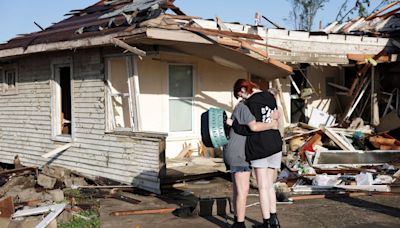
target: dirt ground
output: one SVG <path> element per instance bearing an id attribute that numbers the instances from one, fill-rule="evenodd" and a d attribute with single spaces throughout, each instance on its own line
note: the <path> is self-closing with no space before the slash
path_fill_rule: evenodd
<path id="1" fill-rule="evenodd" d="M 371 196 L 345 197 L 326 199 L 317 199 L 297 201 L 289 205 L 278 205 L 278 213 L 282 227 L 370 227 L 400 227 L 400 195 L 375 195 Z M 116 216 L 111 216 L 110 213 L 114 211 L 132 210 L 150 208 L 159 208 L 176 207 L 177 204 L 167 203 L 165 199 L 162 199 L 151 196 L 144 196 L 140 199 L 142 203 L 134 205 L 113 199 L 106 199 L 101 201 L 100 217 L 101 221 L 101 227 L 110 228 L 124 227 L 135 228 L 138 224 L 142 228 L 153 228 L 182 227 L 186 228 L 203 227 L 228 227 L 232 222 L 232 214 L 228 213 L 227 217 L 215 216 L 202 217 L 198 216 L 193 216 L 182 218 L 170 213 L 160 215 L 142 215 Z M 246 226 L 251 228 L 253 224 L 258 224 L 261 220 L 260 209 L 259 205 L 255 205 L 247 208 Z M 248 204 L 258 202 L 257 196 L 250 196 L 248 199 Z"/>

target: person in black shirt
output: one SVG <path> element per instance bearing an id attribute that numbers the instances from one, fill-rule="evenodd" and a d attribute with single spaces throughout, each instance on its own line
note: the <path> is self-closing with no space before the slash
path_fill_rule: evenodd
<path id="1" fill-rule="evenodd" d="M 276 170 L 280 168 L 282 145 L 283 143 L 278 128 L 264 131 L 256 133 L 251 131 L 247 126 L 241 125 L 235 120 L 232 126 L 236 133 L 247 136 L 245 149 L 246 157 L 255 171 L 260 197 L 260 202 L 263 219 L 265 225 L 275 227 L 279 227 L 279 222 L 276 215 L 276 194 L 273 186 Z M 241 97 L 246 100 L 245 103 L 258 122 L 270 123 L 272 121 L 279 118 L 276 101 L 274 97 L 271 93 L 262 91 L 253 83 L 245 79 L 238 79 L 234 86 L 234 93 L 235 97 Z"/>

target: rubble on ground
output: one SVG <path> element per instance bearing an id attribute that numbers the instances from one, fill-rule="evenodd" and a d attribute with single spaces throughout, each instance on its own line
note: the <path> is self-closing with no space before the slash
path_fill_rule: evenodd
<path id="1" fill-rule="evenodd" d="M 370 126 L 364 124 L 361 118 L 356 118 L 347 128 L 338 126 L 334 124 L 327 126 L 321 122 L 317 127 L 302 123 L 295 124 L 285 129 L 285 135 L 284 139 L 287 145 L 283 158 L 283 169 L 280 173 L 278 178 L 279 184 L 286 183 L 291 190 L 291 195 L 302 194 L 302 195 L 313 194 L 332 194 L 364 191 L 369 192 L 398 192 L 399 187 L 400 149 L 399 126 L 393 128 L 389 131 L 378 132 Z M 310 120 L 310 122 L 316 122 L 316 120 Z"/>

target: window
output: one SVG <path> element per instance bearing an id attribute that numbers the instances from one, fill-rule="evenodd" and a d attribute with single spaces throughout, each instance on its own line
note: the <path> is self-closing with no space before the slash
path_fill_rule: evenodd
<path id="1" fill-rule="evenodd" d="M 0 91 L 4 94 L 16 94 L 17 92 L 17 68 L 14 66 L 10 67 L 7 67 L 0 71 L 2 74 L 2 91 Z"/>
<path id="2" fill-rule="evenodd" d="M 139 93 L 138 89 L 135 90 L 134 84 L 138 83 L 136 71 L 133 66 L 135 65 L 135 58 L 128 56 L 123 57 L 114 57 L 106 59 L 107 65 L 107 105 L 107 124 L 106 131 L 115 131 L 138 130 L 137 113 L 136 106 L 137 102 L 135 94 Z"/>
<path id="3" fill-rule="evenodd" d="M 73 95 L 73 88 L 72 84 L 73 80 L 72 73 L 72 66 L 70 58 L 66 58 L 64 59 L 59 59 L 53 60 L 52 65 L 52 79 L 51 83 L 52 91 L 52 134 L 53 140 L 60 141 L 69 142 L 72 140 L 74 123 L 73 116 Z"/>
<path id="4" fill-rule="evenodd" d="M 190 65 L 169 65 L 169 132 L 175 132 L 192 131 L 192 121 L 193 99 L 193 67 Z"/>

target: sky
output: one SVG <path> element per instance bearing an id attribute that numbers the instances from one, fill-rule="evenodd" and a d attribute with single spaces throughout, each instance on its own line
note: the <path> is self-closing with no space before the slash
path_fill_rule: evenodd
<path id="1" fill-rule="evenodd" d="M 99 0 L 21 0 L 5 1 L 0 1 L 0 44 L 20 34 L 25 34 L 41 30 L 33 23 L 35 22 L 44 28 L 51 26 L 54 23 L 66 18 L 64 15 L 71 10 L 82 9 L 97 2 Z M 205 19 L 219 17 L 226 22 L 238 22 L 246 24 L 254 24 L 254 20 L 255 12 L 259 12 L 263 15 L 281 26 L 289 29 L 293 28 L 292 24 L 287 20 L 290 9 L 290 3 L 286 0 L 176 0 L 175 3 L 180 9 L 188 15 L 199 16 Z M 317 29 L 321 20 L 324 26 L 335 20 L 338 11 L 343 0 L 330 0 L 326 5 L 324 9 L 317 14 L 314 24 L 314 29 Z M 266 26 L 271 27 L 264 19 L 261 23 Z"/>

